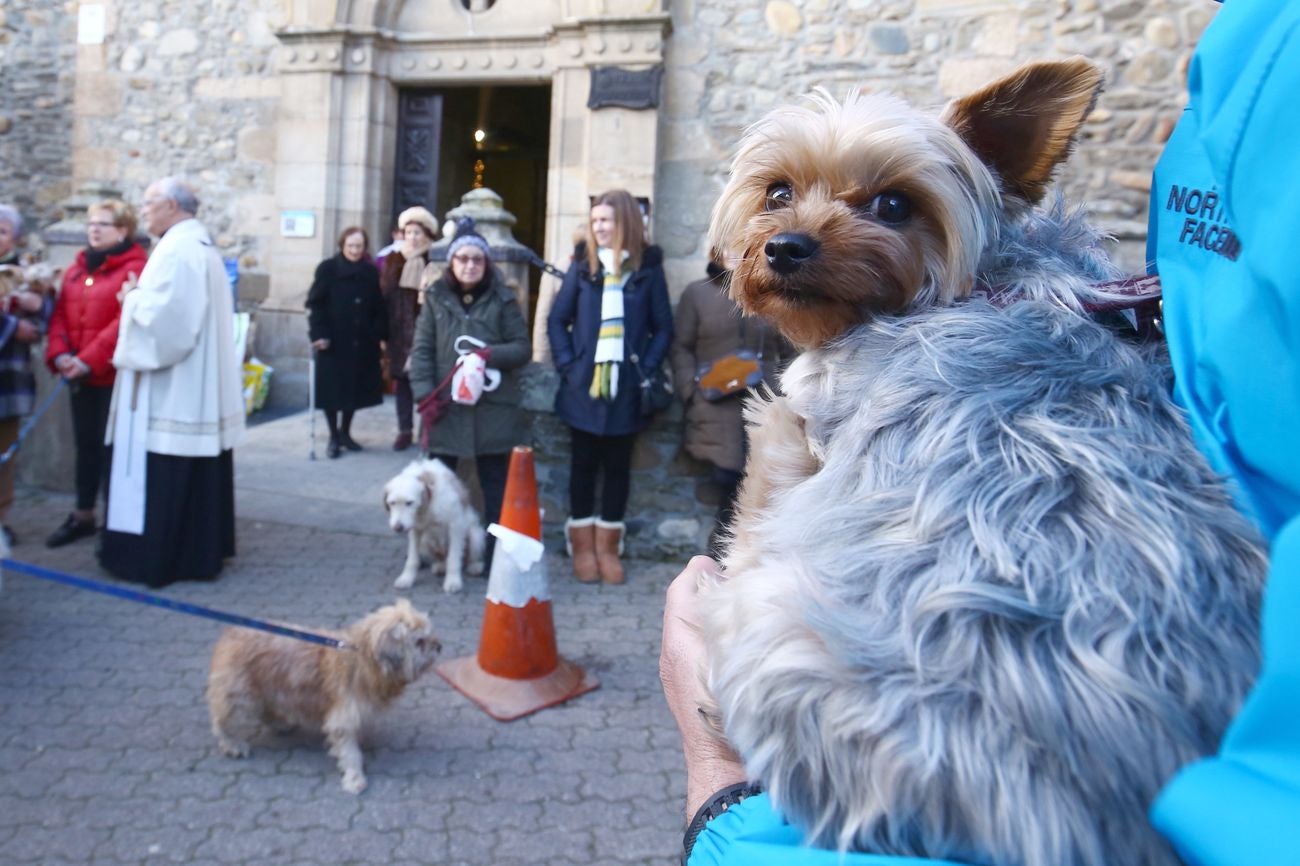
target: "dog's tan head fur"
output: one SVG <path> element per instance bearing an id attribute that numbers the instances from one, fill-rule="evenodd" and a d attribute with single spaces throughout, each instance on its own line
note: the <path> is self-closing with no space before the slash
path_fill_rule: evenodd
<path id="1" fill-rule="evenodd" d="M 731 177 L 713 212 L 709 241 L 716 256 L 731 250 L 741 257 L 731 279 L 731 294 L 747 313 L 767 318 L 801 349 L 820 346 L 876 314 L 898 313 L 917 305 L 945 304 L 970 292 L 981 254 L 996 237 L 999 223 L 1041 200 L 1055 168 L 1066 158 L 1077 130 L 1090 111 L 1102 84 L 1099 70 L 1083 58 L 1030 64 L 949 106 L 940 118 L 927 115 L 890 96 L 853 93 L 841 104 L 822 91 L 814 94 L 809 105 L 779 108 L 747 130 L 732 165 Z"/>
<path id="2" fill-rule="evenodd" d="M 35 262 L 24 266 L 10 265 L 0 266 L 0 296 L 5 296 L 18 291 L 30 291 L 38 294 L 51 295 L 56 292 L 63 269 L 55 268 L 47 262 Z"/>
<path id="3" fill-rule="evenodd" d="M 347 642 L 364 656 L 372 661 L 380 676 L 374 684 L 379 692 L 395 690 L 399 692 L 407 684 L 416 680 L 431 667 L 441 649 L 441 644 L 435 635 L 427 615 L 415 609 L 407 599 L 399 599 L 395 604 L 380 608 L 348 628 L 345 633 Z"/>
<path id="4" fill-rule="evenodd" d="M 21 289 L 24 285 L 23 271 L 20 267 L 13 265 L 0 265 L 0 296 L 7 296 Z"/>

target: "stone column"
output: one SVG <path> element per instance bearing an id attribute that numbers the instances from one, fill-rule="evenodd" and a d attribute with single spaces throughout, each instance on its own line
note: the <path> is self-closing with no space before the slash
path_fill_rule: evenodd
<path id="1" fill-rule="evenodd" d="M 552 111 L 545 250 L 548 261 L 564 268 L 571 258 L 575 233 L 584 228 L 589 218 L 589 197 L 612 188 L 626 188 L 632 195 L 649 198 L 653 209 L 660 112 L 657 108 L 635 110 L 617 107 L 587 108 L 593 66 L 612 64 L 636 70 L 662 61 L 662 41 L 670 26 L 667 17 L 647 16 L 641 19 L 605 20 L 596 19 L 567 22 L 556 27 L 557 65 L 552 78 Z M 545 319 L 560 281 L 544 277 L 539 294 L 538 311 L 534 326 L 534 361 L 550 361 L 550 350 L 545 334 Z"/>
<path id="2" fill-rule="evenodd" d="M 516 217 L 504 208 L 502 198 L 490 188 L 479 188 L 462 195 L 461 205 L 447 211 L 446 218 L 453 221 L 466 216 L 474 220 L 476 230 L 490 245 L 492 262 L 501 272 L 507 283 L 513 289 L 526 321 L 529 311 L 528 274 L 529 258 L 527 249 L 514 238 L 511 228 L 517 221 Z M 430 249 L 431 261 L 443 262 L 452 236 L 443 238 Z"/>
<path id="3" fill-rule="evenodd" d="M 338 233 L 347 225 L 363 225 L 376 242 L 387 236 L 379 217 L 387 210 L 380 205 L 391 187 L 382 150 L 394 100 L 393 86 L 373 74 L 374 51 L 367 40 L 346 44 L 342 34 L 287 32 L 281 34 L 275 199 L 277 211 L 306 211 L 314 216 L 314 235 L 304 238 L 287 236 L 279 225 L 269 244 L 273 275 L 268 295 L 257 313 L 256 352 L 274 366 L 270 400 L 276 406 L 307 406 L 308 348 L 304 304 L 316 266 L 334 251 Z"/>

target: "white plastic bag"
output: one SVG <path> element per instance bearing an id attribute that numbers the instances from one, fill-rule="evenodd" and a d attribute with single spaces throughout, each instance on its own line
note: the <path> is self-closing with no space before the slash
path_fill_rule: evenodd
<path id="1" fill-rule="evenodd" d="M 495 390 L 500 385 L 501 375 L 499 370 L 488 367 L 485 355 L 477 350 L 486 349 L 486 343 L 467 335 L 463 335 L 457 338 L 454 345 L 459 356 L 454 367 L 451 388 L 451 397 L 454 402 L 464 405 L 475 405 L 485 391 Z"/>

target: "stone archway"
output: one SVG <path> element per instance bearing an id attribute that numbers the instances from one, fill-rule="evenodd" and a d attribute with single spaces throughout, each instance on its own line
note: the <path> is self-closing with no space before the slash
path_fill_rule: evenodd
<path id="1" fill-rule="evenodd" d="M 399 87 L 473 83 L 551 83 L 551 133 L 544 256 L 553 261 L 566 261 L 573 229 L 586 221 L 588 195 L 605 188 L 622 187 L 644 196 L 654 195 L 658 113 L 611 107 L 592 112 L 586 107 L 592 67 L 646 68 L 660 65 L 671 24 L 667 12 L 646 13 L 644 0 L 500 0 L 485 12 L 470 14 L 458 0 L 287 0 L 276 65 L 279 88 L 275 196 L 278 211 L 312 213 L 316 228 L 312 237 L 287 237 L 283 231 L 269 242 L 273 267 L 269 295 L 259 314 L 258 350 L 277 370 L 277 397 L 301 390 L 304 399 L 307 342 L 301 309 L 315 266 L 332 248 L 336 232 L 350 223 L 366 226 L 376 238 L 384 235 L 391 192 Z M 539 313 L 549 304 L 549 292 L 543 292 Z"/>

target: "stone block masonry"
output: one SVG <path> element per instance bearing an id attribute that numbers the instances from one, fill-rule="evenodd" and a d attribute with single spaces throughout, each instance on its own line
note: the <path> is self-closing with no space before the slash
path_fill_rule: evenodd
<path id="1" fill-rule="evenodd" d="M 1097 223 L 1121 241 L 1116 255 L 1126 269 L 1141 269 L 1146 226 L 1147 188 L 1135 178 L 1148 177 L 1184 103 L 1187 60 L 1213 13 L 1213 6 L 1158 0 L 1052 0 L 773 0 L 759 5 L 748 0 L 674 1 L 672 37 L 665 44 L 667 99 L 662 120 L 663 159 L 658 176 L 657 237 L 665 247 L 672 284 L 678 288 L 703 269 L 708 214 L 725 178 L 727 162 L 739 133 L 771 107 L 791 101 L 819 86 L 839 96 L 852 87 L 893 92 L 919 105 L 938 106 L 1029 60 L 1081 54 L 1102 65 L 1107 87 L 1059 181 L 1064 197 L 1087 207 Z"/>
<path id="2" fill-rule="evenodd" d="M 71 134 L 76 51 L 75 18 L 65 13 L 62 4 L 39 0 L 7 0 L 0 8 L 0 201 L 14 204 L 24 216 L 29 232 L 56 218 L 59 202 L 72 192 L 71 168 L 73 145 Z"/>

